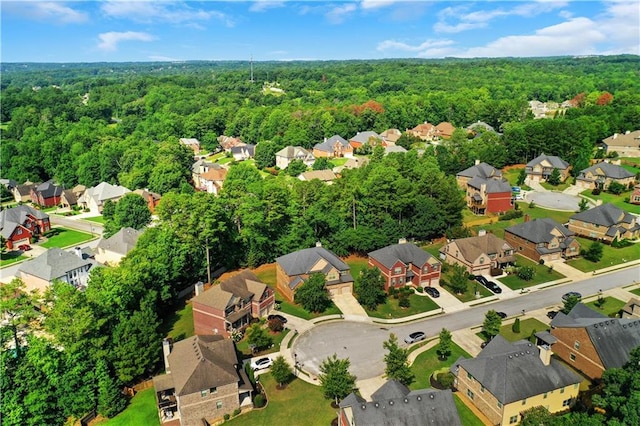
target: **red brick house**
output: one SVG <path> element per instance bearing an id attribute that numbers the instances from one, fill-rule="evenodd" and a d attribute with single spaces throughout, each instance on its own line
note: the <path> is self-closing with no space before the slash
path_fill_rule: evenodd
<path id="1" fill-rule="evenodd" d="M 397 288 L 407 285 L 426 287 L 435 287 L 439 282 L 441 271 L 441 265 L 439 261 L 429 253 L 412 243 L 407 243 L 406 240 L 400 240 L 399 244 L 394 244 L 372 252 L 368 253 L 369 259 L 369 266 L 378 268 L 381 272 L 385 280 L 385 289 L 387 292 L 391 286 Z"/>
<path id="2" fill-rule="evenodd" d="M 610 318 L 591 309 L 582 303 L 578 303 L 567 315 L 561 312 L 557 314 L 551 322 L 551 334 L 556 340 L 552 346 L 553 352 L 565 362 L 583 373 L 591 379 L 601 378 L 604 371 L 610 368 L 621 368 L 629 359 L 629 355 L 632 350 L 640 345 L 640 320 L 636 318 Z"/>
<path id="3" fill-rule="evenodd" d="M 496 214 L 505 212 L 513 208 L 512 195 L 511 187 L 508 181 L 489 178 L 476 177 L 467 182 L 467 189 L 465 198 L 469 209 L 476 214 L 483 215 L 490 213 Z"/>
<path id="4" fill-rule="evenodd" d="M 549 218 L 542 218 L 529 221 L 526 215 L 525 222 L 506 228 L 504 237 L 506 242 L 512 246 L 519 253 L 528 258 L 538 262 L 542 259 L 544 262 L 571 258 L 580 255 L 580 244 L 574 237 L 574 233 L 564 226 Z"/>
<path id="5" fill-rule="evenodd" d="M 203 335 L 220 335 L 229 337 L 233 329 L 239 329 L 249 324 L 252 318 L 259 318 L 267 315 L 273 308 L 275 300 L 274 290 L 259 280 L 250 270 L 243 271 L 200 294 L 192 299 L 195 334 Z"/>
<path id="6" fill-rule="evenodd" d="M 147 205 L 152 214 L 155 210 L 161 199 L 161 195 L 156 193 L 151 192 L 144 189 L 137 189 L 133 191 L 133 192 L 141 196 L 147 203 Z"/>
<path id="7" fill-rule="evenodd" d="M 63 191 L 62 187 L 59 187 L 53 184 L 51 180 L 39 185 L 31 190 L 30 198 L 33 203 L 44 207 L 51 207 L 60 204 L 61 198 Z"/>
<path id="8" fill-rule="evenodd" d="M 6 247 L 10 250 L 14 249 L 23 244 L 29 244 L 31 239 L 35 235 L 40 235 L 45 232 L 49 231 L 51 227 L 48 215 L 27 205 L 21 205 L 16 207 L 0 211 L 0 233 L 6 240 Z"/>

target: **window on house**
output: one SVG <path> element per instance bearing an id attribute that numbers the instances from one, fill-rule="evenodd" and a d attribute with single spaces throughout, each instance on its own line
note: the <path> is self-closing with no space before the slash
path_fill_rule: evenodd
<path id="1" fill-rule="evenodd" d="M 572 353 L 570 355 L 570 359 L 571 361 L 575 361 L 576 359 L 576 355 Z"/>
<path id="2" fill-rule="evenodd" d="M 402 269 L 401 267 L 397 267 L 395 268 L 394 269 L 394 274 L 400 274 L 402 273 Z"/>
<path id="3" fill-rule="evenodd" d="M 404 281 L 404 280 L 401 276 L 398 280 L 401 285 Z"/>
<path id="4" fill-rule="evenodd" d="M 515 416 L 511 416 L 509 420 L 509 424 L 514 424 L 518 422 L 518 415 L 513 415 Z"/>
<path id="5" fill-rule="evenodd" d="M 217 409 L 221 409 L 223 408 L 223 404 L 222 401 L 217 401 L 216 404 Z"/>
<path id="6" fill-rule="evenodd" d="M 498 401 L 497 403 L 497 407 L 501 409 L 503 406 L 503 404 L 502 403 Z"/>
<path id="7" fill-rule="evenodd" d="M 467 372 L 467 377 L 468 379 L 472 379 L 474 377 L 470 374 L 472 373 Z"/>
<path id="8" fill-rule="evenodd" d="M 396 284 L 396 278 L 392 278 L 391 280 L 391 284 L 394 285 Z"/>
<path id="9" fill-rule="evenodd" d="M 563 407 L 567 407 L 571 405 L 571 403 L 572 399 L 570 398 L 571 399 L 564 400 L 562 405 Z"/>
<path id="10" fill-rule="evenodd" d="M 474 399 L 474 395 L 473 391 L 472 391 L 469 389 L 467 389 L 467 396 L 472 400 Z"/>
<path id="11" fill-rule="evenodd" d="M 483 394 L 485 392 L 485 388 L 482 384 L 481 386 L 481 389 L 480 389 Z"/>
<path id="12" fill-rule="evenodd" d="M 209 389 L 209 391 L 212 395 L 213 394 L 217 393 L 217 387 L 213 387 Z"/>
<path id="13" fill-rule="evenodd" d="M 526 398 L 522 400 L 522 405 L 526 405 L 527 400 L 526 399 Z"/>
<path id="14" fill-rule="evenodd" d="M 581 349 L 580 348 L 580 342 L 576 340 L 574 343 L 574 348 L 577 350 Z"/>
<path id="15" fill-rule="evenodd" d="M 201 390 L 201 397 L 203 397 L 203 398 L 207 396 L 208 394 L 208 390 L 204 389 L 206 390 Z"/>

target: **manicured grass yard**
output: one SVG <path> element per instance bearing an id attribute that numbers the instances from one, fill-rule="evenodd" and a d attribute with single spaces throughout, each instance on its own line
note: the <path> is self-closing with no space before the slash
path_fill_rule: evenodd
<path id="1" fill-rule="evenodd" d="M 549 210 L 539 207 L 530 208 L 528 202 L 518 202 L 519 208 L 523 211 L 523 215 L 529 214 L 530 219 L 543 218 L 550 218 L 562 224 L 567 222 L 570 216 L 576 213 L 572 212 L 565 212 Z M 504 229 L 511 226 L 524 222 L 524 217 L 503 221 L 499 221 L 498 218 L 494 218 L 494 223 L 477 226 L 471 228 L 477 233 L 478 230 L 483 229 L 493 233 L 500 238 L 504 238 Z"/>
<path id="2" fill-rule="evenodd" d="M 544 265 L 539 264 L 518 254 L 516 256 L 516 266 L 532 266 L 535 270 L 535 276 L 529 281 L 522 280 L 515 274 L 513 274 L 498 280 L 513 290 L 516 290 L 532 286 L 546 282 L 558 280 L 565 277 L 564 275 L 554 270 L 549 271 L 549 267 Z"/>
<path id="3" fill-rule="evenodd" d="M 625 304 L 625 302 L 613 297 L 604 297 L 604 303 L 600 309 L 597 305 L 597 299 L 593 301 L 586 303 L 586 305 L 594 310 L 607 316 L 614 314 L 618 315 L 617 314 L 621 311 Z"/>
<path id="4" fill-rule="evenodd" d="M 21 252 L 17 251 L 12 251 L 0 255 L 0 267 L 2 267 L 7 266 L 20 261 L 27 259 L 28 257 L 22 255 Z"/>
<path id="5" fill-rule="evenodd" d="M 105 222 L 105 220 L 103 216 L 97 216 L 93 217 L 88 217 L 83 219 L 89 221 L 102 224 L 106 223 Z"/>
<path id="6" fill-rule="evenodd" d="M 142 425 L 149 426 L 160 425 L 154 392 L 154 387 L 139 392 L 132 398 L 127 408 L 122 412 L 113 418 L 104 422 L 96 423 L 104 426 L 119 426 Z"/>
<path id="7" fill-rule="evenodd" d="M 640 288 L 636 288 L 638 289 L 630 290 L 631 294 L 632 293 L 638 296 L 640 296 Z"/>
<path id="8" fill-rule="evenodd" d="M 567 264 L 584 272 L 588 272 L 607 267 L 620 264 L 632 260 L 640 258 L 640 243 L 636 243 L 630 246 L 622 248 L 615 248 L 603 243 L 604 248 L 602 257 L 600 261 L 595 263 L 581 257 L 578 259 L 568 261 Z M 582 249 L 588 249 L 593 242 L 593 241 L 585 238 L 577 237 Z"/>
<path id="9" fill-rule="evenodd" d="M 451 349 L 453 350 L 446 360 L 439 359 L 437 352 L 437 345 L 424 352 L 417 356 L 411 367 L 416 379 L 409 387 L 413 390 L 422 389 L 431 387 L 429 379 L 432 373 L 438 370 L 449 367 L 461 356 L 468 358 L 472 358 L 469 354 L 456 344 L 452 342 Z"/>
<path id="10" fill-rule="evenodd" d="M 610 203 L 625 211 L 635 214 L 640 214 L 640 205 L 631 204 L 625 201 L 625 200 L 629 198 L 633 191 L 626 191 L 619 195 L 612 194 L 604 191 L 597 195 L 593 195 L 591 190 L 586 190 L 580 194 L 595 200 L 602 200 L 603 204 Z"/>
<path id="11" fill-rule="evenodd" d="M 368 264 L 368 258 L 355 256 L 351 256 L 344 261 L 350 267 L 350 271 L 352 276 L 355 280 L 359 276 L 361 271 L 369 267 Z"/>
<path id="12" fill-rule="evenodd" d="M 454 395 L 454 402 L 458 411 L 461 420 L 461 424 L 465 426 L 484 426 L 484 424 L 473 412 L 455 393 Z"/>
<path id="13" fill-rule="evenodd" d="M 468 283 L 466 292 L 462 294 L 458 294 L 454 292 L 454 291 L 447 287 L 447 290 L 455 297 L 462 302 L 469 302 L 474 300 L 478 300 L 485 297 L 489 297 L 494 294 L 479 283 L 475 281 L 469 280 Z M 476 291 L 480 292 L 480 297 L 476 299 L 475 292 Z"/>
<path id="14" fill-rule="evenodd" d="M 569 182 L 572 181 L 572 178 L 568 178 L 564 183 L 561 183 L 556 186 L 553 185 L 547 182 L 540 182 L 541 186 L 550 191 L 558 191 L 560 192 L 566 189 L 571 185 Z"/>
<path id="15" fill-rule="evenodd" d="M 517 180 L 519 176 L 521 170 L 525 168 L 524 165 L 523 167 L 517 168 L 511 168 L 507 171 L 503 171 L 503 177 L 507 179 L 509 183 L 513 186 L 516 186 Z"/>
<path id="16" fill-rule="evenodd" d="M 520 333 L 514 333 L 512 330 L 512 323 L 507 324 L 502 326 L 499 334 L 509 341 L 514 342 L 523 339 L 528 339 L 531 335 L 534 329 L 537 332 L 546 330 L 550 327 L 542 322 L 534 318 L 529 318 L 520 321 Z"/>
<path id="17" fill-rule="evenodd" d="M 189 303 L 174 313 L 171 317 L 166 320 L 166 324 L 171 327 L 166 336 L 172 338 L 174 343 L 194 335 L 193 310 L 193 306 Z"/>
<path id="18" fill-rule="evenodd" d="M 94 237 L 87 233 L 65 228 L 53 228 L 50 232 L 56 234 L 51 236 L 44 242 L 40 244 L 42 247 L 49 248 L 55 247 L 64 248 L 92 240 Z"/>
<path id="19" fill-rule="evenodd" d="M 239 416 L 225 423 L 224 425 L 235 426 L 293 425 L 302 424 L 312 426 L 328 426 L 336 416 L 336 410 L 330 407 L 331 401 L 324 399 L 320 387 L 308 383 L 301 380 L 295 379 L 282 390 L 276 389 L 276 384 L 270 373 L 259 376 L 266 393 L 268 402 L 266 407 Z"/>
<path id="20" fill-rule="evenodd" d="M 441 308 L 428 296 L 420 296 L 413 294 L 409 296 L 410 304 L 410 308 L 403 308 L 399 307 L 399 299 L 394 299 L 392 296 L 388 297 L 386 303 L 378 306 L 377 310 L 371 311 L 365 308 L 369 316 L 379 318 L 393 319 L 394 318 L 401 318 Z"/>
<path id="21" fill-rule="evenodd" d="M 282 332 L 274 334 L 268 331 L 269 335 L 272 337 L 273 345 L 272 347 L 258 352 L 255 354 L 251 353 L 246 335 L 242 340 L 236 344 L 237 350 L 240 351 L 245 359 L 250 358 L 256 356 L 264 355 L 280 351 L 280 345 L 285 336 L 291 331 L 285 328 Z"/>

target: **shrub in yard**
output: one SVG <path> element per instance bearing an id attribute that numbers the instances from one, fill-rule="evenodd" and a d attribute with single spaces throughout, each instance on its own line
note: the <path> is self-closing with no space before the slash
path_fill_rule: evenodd
<path id="1" fill-rule="evenodd" d="M 599 195 L 601 193 L 601 189 L 599 188 L 594 188 L 592 191 L 592 195 Z"/>
<path id="2" fill-rule="evenodd" d="M 241 409 L 240 408 L 236 408 L 233 412 L 233 414 L 232 414 L 234 417 L 240 414 L 241 413 Z"/>
<path id="3" fill-rule="evenodd" d="M 615 195 L 619 195 L 626 190 L 626 186 L 622 184 L 614 181 L 615 182 L 611 182 L 608 188 L 608 192 L 615 194 Z"/>
<path id="4" fill-rule="evenodd" d="M 517 272 L 517 276 L 521 279 L 526 281 L 530 281 L 534 277 L 535 273 L 535 269 L 533 267 L 529 266 L 523 266 L 519 268 Z"/>
<path id="5" fill-rule="evenodd" d="M 403 308 L 409 308 L 411 305 L 410 300 L 406 295 L 402 295 L 404 296 L 400 298 L 399 302 L 399 306 Z"/>
<path id="6" fill-rule="evenodd" d="M 225 421 L 228 421 L 230 418 L 230 414 L 226 413 L 223 417 Z"/>
<path id="7" fill-rule="evenodd" d="M 520 319 L 518 318 L 516 318 L 512 326 L 512 331 L 515 333 L 520 333 Z"/>
<path id="8" fill-rule="evenodd" d="M 263 395 L 261 394 L 259 394 L 255 396 L 253 401 L 254 405 L 256 408 L 260 408 L 264 406 L 265 404 L 265 399 Z"/>
<path id="9" fill-rule="evenodd" d="M 268 321 L 268 328 L 273 332 L 281 332 L 284 328 L 284 326 L 281 320 L 277 318 L 275 318 Z"/>
<path id="10" fill-rule="evenodd" d="M 537 330 L 535 329 L 533 329 L 529 338 L 529 340 L 530 342 L 535 344 L 537 339 L 535 335 L 537 332 Z"/>
<path id="11" fill-rule="evenodd" d="M 523 211 L 521 210 L 512 210 L 505 213 L 501 216 L 499 218 L 500 221 L 505 221 L 513 219 L 522 217 L 523 215 Z"/>
<path id="12" fill-rule="evenodd" d="M 539 265 L 544 265 L 545 262 L 544 259 L 543 260 L 542 258 L 538 261 Z"/>
<path id="13" fill-rule="evenodd" d="M 418 293 L 422 293 L 424 292 L 424 288 L 420 286 L 419 285 L 416 289 L 416 290 Z"/>
<path id="14" fill-rule="evenodd" d="M 437 374 L 436 379 L 439 384 L 444 388 L 447 389 L 452 387 L 455 379 L 454 375 L 450 372 L 443 372 L 445 373 L 441 373 Z"/>

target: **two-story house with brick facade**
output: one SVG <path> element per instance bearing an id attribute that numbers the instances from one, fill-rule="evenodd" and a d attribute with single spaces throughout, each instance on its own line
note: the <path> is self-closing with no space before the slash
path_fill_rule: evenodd
<path id="1" fill-rule="evenodd" d="M 512 191 L 511 186 L 506 179 L 504 179 L 501 171 L 486 163 L 477 161 L 476 164 L 456 174 L 456 180 L 459 187 L 465 190 L 465 200 L 468 208 L 476 214 L 503 213 L 513 208 Z"/>
<path id="2" fill-rule="evenodd" d="M 571 371 L 551 356 L 551 352 L 548 346 L 537 346 L 526 340 L 522 340 L 512 343 L 497 334 L 475 358 L 469 359 L 461 357 L 452 365 L 451 370 L 455 377 L 454 387 L 462 393 L 495 425 L 507 426 L 519 423 L 522 419 L 522 412 L 535 407 L 544 406 L 551 414 L 569 410 L 577 398 L 581 377 Z"/>
<path id="3" fill-rule="evenodd" d="M 326 279 L 326 288 L 330 295 L 349 294 L 353 292 L 353 278 L 350 272 L 350 267 L 337 256 L 317 243 L 316 247 L 301 250 L 276 258 L 276 270 L 277 288 L 289 301 L 293 301 L 296 289 L 306 281 L 312 273 L 322 273 Z"/>
<path id="4" fill-rule="evenodd" d="M 251 400 L 252 386 L 237 357 L 234 342 L 221 336 L 201 336 L 197 335 L 172 344 L 166 339 L 163 343 L 163 348 L 166 374 L 154 377 L 153 382 L 160 421 L 161 425 L 182 426 L 200 426 L 204 424 L 215 424 L 223 419 L 225 414 L 232 414 L 236 409 L 253 408 Z"/>
<path id="5" fill-rule="evenodd" d="M 612 204 L 607 203 L 573 215 L 569 219 L 568 228 L 576 234 L 582 236 L 592 239 L 599 240 L 609 244 L 616 239 L 634 239 L 640 237 L 640 224 L 637 217 L 627 212 Z"/>
<path id="6" fill-rule="evenodd" d="M 587 189 L 600 189 L 607 190 L 611 183 L 615 182 L 622 185 L 627 189 L 631 184 L 635 183 L 635 174 L 620 166 L 604 161 L 582 170 L 580 172 L 576 178 L 575 184 L 578 188 Z"/>
<path id="7" fill-rule="evenodd" d="M 322 143 L 316 144 L 313 148 L 313 156 L 317 158 L 325 157 L 328 158 L 353 157 L 353 148 L 350 143 L 339 135 L 335 135 L 328 139 L 325 139 Z"/>
<path id="8" fill-rule="evenodd" d="M 20 205 L 15 207 L 0 211 L 0 233 L 6 240 L 6 247 L 10 250 L 14 249 L 24 244 L 29 244 L 32 237 L 41 235 L 51 229 L 49 216 L 41 211 L 26 205 Z"/>
<path id="9" fill-rule="evenodd" d="M 502 180 L 503 176 L 502 172 L 489 164 L 476 160 L 474 165 L 456 174 L 456 180 L 459 187 L 465 190 L 467 189 L 467 183 L 474 178 L 477 178 Z"/>
<path id="10" fill-rule="evenodd" d="M 516 251 L 524 256 L 537 262 L 541 260 L 547 262 L 562 259 L 568 259 L 580 255 L 580 244 L 574 237 L 574 233 L 554 220 L 549 218 L 534 219 L 529 221 L 527 216 L 525 216 L 525 222 L 509 227 L 505 229 L 505 241 L 513 247 Z"/>
<path id="11" fill-rule="evenodd" d="M 493 234 L 482 231 L 478 236 L 459 239 L 450 241 L 440 249 L 440 255 L 443 260 L 449 264 L 457 264 L 465 267 L 468 273 L 476 275 L 489 274 L 492 269 L 502 268 L 515 261 L 514 248 L 504 240 L 497 237 Z"/>
<path id="12" fill-rule="evenodd" d="M 60 204 L 61 198 L 63 191 L 62 187 L 57 186 L 51 181 L 47 181 L 31 189 L 30 197 L 32 202 L 43 207 L 51 207 Z"/>
<path id="13" fill-rule="evenodd" d="M 553 352 L 565 362 L 580 371 L 591 379 L 601 378 L 604 371 L 610 368 L 621 368 L 629 359 L 630 352 L 640 345 L 640 318 L 609 318 L 579 302 L 568 314 L 560 312 L 551 320 L 551 333 L 556 339 L 552 346 Z"/>
<path id="14" fill-rule="evenodd" d="M 97 264 L 90 254 L 77 247 L 71 251 L 65 251 L 55 247 L 49 249 L 45 252 L 37 257 L 22 263 L 18 269 L 17 274 L 25 284 L 28 291 L 37 290 L 43 293 L 50 284 L 57 280 L 69 283 L 78 289 L 83 290 L 87 288 L 90 272 Z"/>
<path id="15" fill-rule="evenodd" d="M 248 270 L 244 270 L 239 273 L 227 279 L 194 297 L 192 301 L 195 333 L 201 335 L 221 335 L 229 338 L 232 331 L 246 327 L 253 318 L 263 317 L 273 310 L 275 299 L 274 291 L 256 277 L 254 273 Z"/>
<path id="16" fill-rule="evenodd" d="M 568 163 L 557 156 L 542 154 L 537 157 L 526 164 L 525 170 L 526 174 L 526 183 L 533 182 L 546 182 L 555 168 L 560 172 L 560 181 L 563 182 L 568 178 L 571 167 Z"/>
<path id="17" fill-rule="evenodd" d="M 427 252 L 414 244 L 401 239 L 399 243 L 382 248 L 368 253 L 368 263 L 370 267 L 375 267 L 379 269 L 385 281 L 385 290 L 388 291 L 390 287 L 398 288 L 407 285 L 411 285 L 415 287 L 434 287 L 439 284 L 441 269 L 441 264 L 437 259 Z"/>

